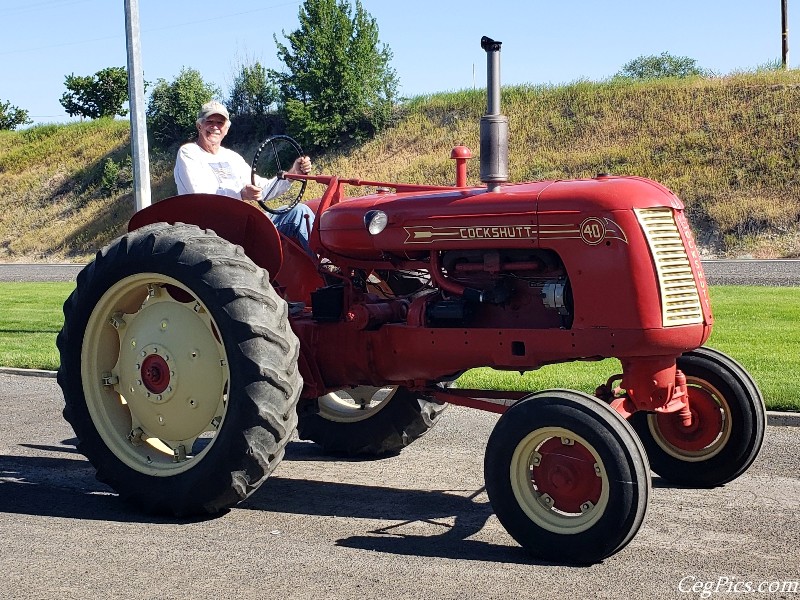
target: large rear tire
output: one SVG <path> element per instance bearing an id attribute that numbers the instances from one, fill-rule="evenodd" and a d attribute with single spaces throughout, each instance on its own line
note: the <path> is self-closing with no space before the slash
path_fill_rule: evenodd
<path id="1" fill-rule="evenodd" d="M 78 276 L 76 289 L 64 304 L 65 324 L 56 341 L 62 358 L 57 378 L 65 397 L 64 415 L 79 439 L 78 448 L 96 468 L 98 479 L 113 487 L 122 497 L 148 512 L 182 515 L 213 513 L 235 504 L 253 492 L 275 468 L 296 425 L 296 404 L 302 384 L 297 365 L 299 342 L 289 326 L 286 303 L 273 291 L 267 272 L 253 264 L 236 245 L 191 225 L 160 223 L 133 231 L 104 248 Z"/>
<path id="2" fill-rule="evenodd" d="M 642 446 L 628 423 L 606 405 L 583 393 L 567 390 L 549 390 L 530 395 L 514 404 L 498 421 L 488 440 L 484 466 L 486 489 L 495 514 L 511 536 L 529 553 L 539 559 L 554 563 L 587 564 L 597 562 L 623 548 L 639 530 L 645 515 L 651 488 L 647 459 Z"/>
<path id="3" fill-rule="evenodd" d="M 685 428 L 678 413 L 662 414 L 635 413 L 631 423 L 645 446 L 653 471 L 666 480 L 681 485 L 706 488 L 722 485 L 741 475 L 754 461 L 761 447 L 765 432 L 766 414 L 762 396 L 756 384 L 744 368 L 731 358 L 714 349 L 703 347 L 686 353 L 677 359 L 677 367 L 686 375 L 693 423 Z"/>
<path id="4" fill-rule="evenodd" d="M 438 421 L 444 407 L 404 388 L 395 386 L 382 387 L 360 386 L 355 388 L 330 393 L 317 399 L 315 403 L 300 411 L 298 433 L 300 438 L 313 441 L 320 445 L 328 452 L 335 454 L 375 456 L 396 453 L 428 432 Z"/>

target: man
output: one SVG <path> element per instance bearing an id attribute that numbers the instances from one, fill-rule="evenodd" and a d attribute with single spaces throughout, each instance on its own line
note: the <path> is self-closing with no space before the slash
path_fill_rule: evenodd
<path id="1" fill-rule="evenodd" d="M 212 101 L 203 105 L 198 114 L 196 124 L 198 135 L 196 142 L 184 144 L 179 150 L 174 171 L 178 194 L 203 193 L 218 194 L 244 200 L 266 200 L 286 191 L 290 185 L 289 181 L 263 178 L 256 176 L 256 185 L 250 184 L 251 168 L 241 155 L 220 145 L 230 129 L 230 118 L 226 107 L 218 102 Z M 314 213 L 305 204 L 299 204 L 288 212 L 270 217 L 278 230 L 298 241 L 303 248 L 312 255 L 308 241 L 308 232 L 314 220 Z M 307 155 L 296 159 L 288 173 L 307 174 L 311 171 L 311 160 Z M 265 198 L 266 190 L 270 190 L 269 196 Z"/>

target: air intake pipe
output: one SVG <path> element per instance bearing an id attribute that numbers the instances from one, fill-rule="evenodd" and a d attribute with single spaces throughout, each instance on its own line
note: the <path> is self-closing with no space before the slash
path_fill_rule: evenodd
<path id="1" fill-rule="evenodd" d="M 487 112 L 480 120 L 480 180 L 486 184 L 489 192 L 499 191 L 501 183 L 508 181 L 508 118 L 500 113 L 500 49 L 502 43 L 483 36 L 481 40 L 481 47 L 487 52 Z"/>

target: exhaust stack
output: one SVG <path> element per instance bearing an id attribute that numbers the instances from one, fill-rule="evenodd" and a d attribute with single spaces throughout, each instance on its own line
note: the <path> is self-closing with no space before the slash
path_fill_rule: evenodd
<path id="1" fill-rule="evenodd" d="M 499 191 L 501 183 L 508 181 L 508 118 L 500 113 L 500 49 L 502 43 L 483 36 L 481 40 L 481 47 L 487 52 L 487 112 L 480 120 L 480 180 L 486 184 L 489 192 Z"/>

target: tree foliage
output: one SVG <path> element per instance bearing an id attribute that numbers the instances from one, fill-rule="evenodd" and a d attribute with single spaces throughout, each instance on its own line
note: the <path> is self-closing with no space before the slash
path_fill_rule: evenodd
<path id="1" fill-rule="evenodd" d="M 625 64 L 616 76 L 631 79 L 642 80 L 675 77 L 680 78 L 703 75 L 704 71 L 698 66 L 696 60 L 685 56 L 674 56 L 666 52 L 657 55 L 641 56 Z"/>
<path id="2" fill-rule="evenodd" d="M 219 90 L 211 84 L 205 82 L 197 70 L 183 67 L 172 83 L 160 78 L 153 88 L 147 110 L 148 128 L 154 142 L 162 147 L 167 147 L 175 143 L 185 142 L 193 137 L 196 132 L 196 116 L 202 104 L 219 95 Z"/>
<path id="3" fill-rule="evenodd" d="M 61 96 L 60 103 L 70 116 L 79 116 L 94 119 L 105 117 L 124 116 L 128 114 L 128 110 L 122 108 L 123 104 L 128 101 L 128 81 L 126 67 L 109 67 L 99 71 L 91 76 L 77 76 L 73 74 L 66 76 L 65 85 L 68 91 Z"/>
<path id="4" fill-rule="evenodd" d="M 355 0 L 354 10 L 346 0 L 305 0 L 299 11 L 300 28 L 289 34 L 283 33 L 289 45 L 280 44 L 275 36 L 279 59 L 286 65 L 286 72 L 270 71 L 270 75 L 278 83 L 282 108 L 288 121 L 288 131 L 309 148 L 326 148 L 343 141 L 366 139 L 388 123 L 396 96 L 397 77 L 390 65 L 392 54 L 387 45 L 379 44 L 377 23 L 363 8 L 360 0 Z"/>
<path id="5" fill-rule="evenodd" d="M 232 127 L 227 139 L 229 143 L 239 143 L 260 140 L 269 135 L 273 135 L 284 131 L 282 118 L 277 115 L 276 109 L 279 96 L 278 88 L 269 76 L 267 69 L 259 61 L 241 62 L 236 74 L 226 103 L 232 120 Z"/>
<path id="6" fill-rule="evenodd" d="M 28 111 L 19 108 L 10 104 L 10 100 L 5 102 L 0 102 L 0 130 L 12 130 L 21 125 L 26 125 L 32 123 L 28 116 Z"/>
<path id="7" fill-rule="evenodd" d="M 279 96 L 278 89 L 274 82 L 269 78 L 267 70 L 258 60 L 250 64 L 241 64 L 238 72 L 235 76 L 227 104 L 228 109 L 232 118 L 242 116 L 263 117 L 267 115 L 277 102 Z"/>

